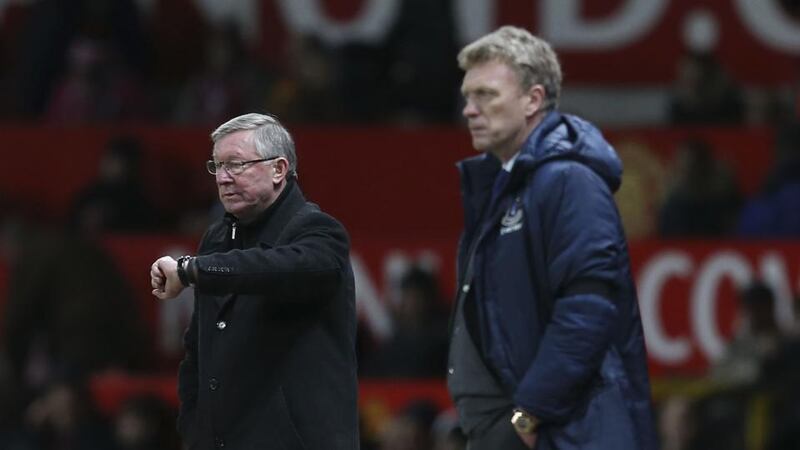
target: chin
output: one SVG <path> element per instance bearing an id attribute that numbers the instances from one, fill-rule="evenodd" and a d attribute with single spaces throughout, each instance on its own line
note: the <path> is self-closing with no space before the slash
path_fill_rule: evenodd
<path id="1" fill-rule="evenodd" d="M 243 209 L 240 205 L 234 204 L 229 204 L 223 203 L 223 206 L 226 212 L 233 215 L 238 217 L 242 212 L 244 208 Z"/>
<path id="2" fill-rule="evenodd" d="M 473 148 L 477 151 L 481 152 L 485 152 L 489 147 L 489 143 L 484 140 L 480 139 L 482 140 L 473 139 L 472 144 Z"/>
<path id="3" fill-rule="evenodd" d="M 224 201 L 221 201 L 222 205 L 224 209 L 227 213 L 233 213 L 236 208 L 232 205 L 231 204 Z"/>

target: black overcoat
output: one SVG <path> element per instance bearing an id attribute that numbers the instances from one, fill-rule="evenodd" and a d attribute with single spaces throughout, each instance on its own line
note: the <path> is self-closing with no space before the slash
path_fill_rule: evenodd
<path id="1" fill-rule="evenodd" d="M 291 179 L 278 200 L 255 221 L 247 225 L 239 223 L 229 215 L 209 228 L 202 240 L 196 260 L 198 272 L 192 321 L 185 335 L 186 355 L 179 369 L 179 395 L 181 403 L 178 427 L 185 442 L 193 449 L 311 449 L 350 450 L 358 448 L 354 283 L 349 257 L 349 239 L 343 225 L 306 200 L 296 182 Z"/>

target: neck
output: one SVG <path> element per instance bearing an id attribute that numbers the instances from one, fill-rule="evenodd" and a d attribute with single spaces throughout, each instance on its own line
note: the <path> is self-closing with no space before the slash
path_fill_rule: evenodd
<path id="1" fill-rule="evenodd" d="M 522 146 L 533 131 L 542 121 L 547 112 L 541 111 L 528 118 L 524 127 L 520 129 L 518 133 L 509 140 L 508 144 L 493 150 L 490 152 L 493 154 L 504 164 L 509 161 L 512 157 L 520 151 Z"/>

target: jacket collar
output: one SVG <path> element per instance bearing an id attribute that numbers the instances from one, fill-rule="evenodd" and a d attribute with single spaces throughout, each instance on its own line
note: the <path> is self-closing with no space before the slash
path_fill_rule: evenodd
<path id="1" fill-rule="evenodd" d="M 489 200 L 491 193 L 494 180 L 501 167 L 500 161 L 493 155 L 489 153 L 486 153 L 457 162 L 457 166 L 461 174 L 461 189 L 464 211 L 464 222 L 467 227 L 477 222 L 484 206 Z"/>
<path id="2" fill-rule="evenodd" d="M 257 236 L 260 241 L 270 245 L 274 245 L 283 229 L 293 216 L 306 202 L 305 198 L 295 178 L 292 177 L 287 180 L 287 185 L 278 197 L 275 202 L 264 211 L 254 220 L 246 224 L 238 222 L 237 218 L 229 213 L 225 213 L 225 221 L 229 224 L 236 223 L 239 228 L 245 232 L 248 237 L 253 237 Z"/>
<path id="3" fill-rule="evenodd" d="M 464 201 L 465 219 L 466 224 L 475 223 L 482 208 L 488 200 L 495 177 L 502 166 L 500 160 L 491 153 L 484 153 L 463 160 L 457 163 L 462 178 L 462 196 Z M 537 125 L 522 145 L 520 153 L 514 165 L 509 182 L 508 188 L 513 188 L 525 178 L 525 174 L 549 158 L 542 150 L 557 143 L 561 137 L 561 133 L 554 133 L 562 122 L 562 114 L 555 110 L 546 114 L 541 123 Z"/>

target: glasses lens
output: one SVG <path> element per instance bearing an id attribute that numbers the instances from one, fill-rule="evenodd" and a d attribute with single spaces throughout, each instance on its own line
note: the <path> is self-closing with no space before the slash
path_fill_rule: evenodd
<path id="1" fill-rule="evenodd" d="M 244 166 L 248 163 L 237 161 L 224 162 L 223 165 L 229 174 L 233 175 L 237 175 L 241 174 L 244 170 Z"/>
<path id="2" fill-rule="evenodd" d="M 219 171 L 223 169 L 230 175 L 239 175 L 244 172 L 245 168 L 252 164 L 262 162 L 272 161 L 278 158 L 278 156 L 270 158 L 246 161 L 235 161 L 217 162 L 210 160 L 206 161 L 206 166 L 209 173 L 216 175 Z"/>

